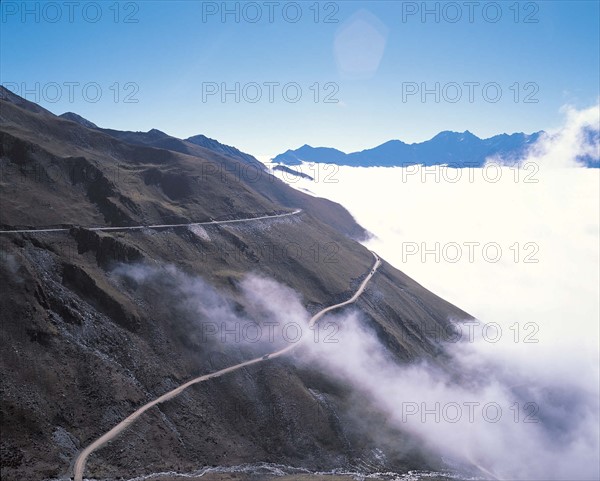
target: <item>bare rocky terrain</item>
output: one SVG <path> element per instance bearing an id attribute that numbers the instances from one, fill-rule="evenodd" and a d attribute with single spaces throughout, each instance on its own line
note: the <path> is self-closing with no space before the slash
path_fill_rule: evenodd
<path id="1" fill-rule="evenodd" d="M 232 148 L 216 150 L 158 133 L 120 133 L 62 118 L 3 90 L 0 96 L 0 231 L 51 226 L 68 228 L 67 232 L 0 234 L 1 384 L 1 474 L 4 481 L 31 481 L 71 476 L 72 462 L 79 451 L 141 405 L 196 376 L 229 366 L 264 352 L 264 345 L 224 345 L 202 335 L 203 320 L 191 306 L 193 295 L 177 286 L 180 278 L 195 279 L 219 293 L 235 311 L 251 319 L 238 284 L 248 271 L 260 273 L 297 291 L 310 314 L 350 297 L 372 266 L 372 254 L 357 241 L 368 235 L 342 206 L 291 189 Z M 303 354 L 299 349 L 289 357 L 258 364 L 192 388 L 143 415 L 129 430 L 90 457 L 85 476 L 101 479 L 128 479 L 156 472 L 192 472 L 204 466 L 224 466 L 259 462 L 287 464 L 317 472 L 338 469 L 405 472 L 410 469 L 439 469 L 442 461 L 428 454 L 419 441 L 390 427 L 365 396 L 354 392 L 332 373 L 320 372 L 295 361 Z M 447 328 L 450 320 L 470 317 L 385 262 L 355 306 L 398 362 L 412 362 L 422 357 L 444 364 L 447 357 L 430 333 Z M 302 209 L 298 215 L 231 224 L 105 232 L 91 231 L 90 226 L 129 226 L 248 218 L 291 212 Z M 138 283 L 118 273 L 135 266 L 160 272 L 151 283 Z M 202 476 L 201 480 L 254 480 L 253 475 L 225 473 Z M 310 481 L 322 478 L 298 473 L 276 479 Z M 325 476 L 332 481 L 351 479 L 343 476 Z"/>

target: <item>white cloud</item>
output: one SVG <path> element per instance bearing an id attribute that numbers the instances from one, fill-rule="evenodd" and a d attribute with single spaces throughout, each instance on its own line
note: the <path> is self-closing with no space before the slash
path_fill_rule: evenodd
<path id="1" fill-rule="evenodd" d="M 350 364 L 349 379 L 370 392 L 394 416 L 400 415 L 387 399 L 407 399 L 404 393 L 411 392 L 410 401 L 441 402 L 494 399 L 504 406 L 516 400 L 537 402 L 541 423 L 532 426 L 519 423 L 481 423 L 477 426 L 408 422 L 408 426 L 445 454 L 469 456 L 481 465 L 511 479 L 598 479 L 599 424 L 598 411 L 600 288 L 599 258 L 600 188 L 600 169 L 573 168 L 581 155 L 597 155 L 598 143 L 590 143 L 585 131 L 598 130 L 599 106 L 579 111 L 565 107 L 565 125 L 543 137 L 521 163 L 521 169 L 489 164 L 482 169 L 366 168 L 341 167 L 335 176 L 336 183 L 297 181 L 293 185 L 342 203 L 376 238 L 367 243 L 370 248 L 428 288 L 476 316 L 485 324 L 496 323 L 503 331 L 498 343 L 479 341 L 452 345 L 451 353 L 472 377 L 488 374 L 486 382 L 473 388 L 458 387 L 432 375 L 428 368 L 399 369 L 376 356 L 358 327 L 347 348 L 320 354 L 322 361 L 335 364 L 340 373 Z M 384 392 L 396 385 L 397 392 Z"/>

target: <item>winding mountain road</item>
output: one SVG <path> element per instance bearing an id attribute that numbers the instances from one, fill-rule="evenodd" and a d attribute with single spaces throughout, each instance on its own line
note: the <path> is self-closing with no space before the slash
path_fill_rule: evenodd
<path id="1" fill-rule="evenodd" d="M 247 218 L 218 221 L 213 220 L 209 221 L 191 223 L 175 224 L 158 224 L 148 225 L 126 226 L 96 227 L 86 227 L 87 230 L 94 231 L 124 231 L 150 229 L 159 229 L 179 227 L 189 227 L 207 225 L 215 225 L 236 223 L 292 216 L 300 213 L 303 209 L 296 209 L 295 211 L 287 213 Z M 39 228 L 35 229 L 7 230 L 0 230 L 0 234 L 12 234 L 35 233 L 69 232 L 72 228 Z"/>
<path id="2" fill-rule="evenodd" d="M 278 357 L 294 349 L 298 344 L 294 343 L 278 351 L 240 363 L 218 371 L 195 378 L 187 382 L 144 405 L 130 415 L 80 452 L 75 461 L 74 470 L 74 481 L 82 481 L 87 458 L 95 451 L 113 439 L 130 426 L 140 416 L 145 412 L 156 405 L 175 397 L 191 386 L 223 375 L 254 364 Z M 351 298 L 343 302 L 325 308 L 313 316 L 308 323 L 311 329 L 322 316 L 331 311 L 355 302 L 363 292 L 381 264 L 381 260 L 377 254 L 371 251 L 375 259 L 375 263 L 357 290 Z M 297 212 L 284 215 L 292 215 Z"/>

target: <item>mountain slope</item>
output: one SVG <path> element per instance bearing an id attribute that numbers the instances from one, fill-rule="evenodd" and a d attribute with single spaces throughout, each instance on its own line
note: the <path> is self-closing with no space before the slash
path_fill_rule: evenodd
<path id="1" fill-rule="evenodd" d="M 68 120 L 75 122 L 85 127 L 93 129 L 97 129 L 98 127 L 97 125 L 90 121 L 75 113 L 71 112 L 67 112 L 60 115 L 59 117 Z"/>
<path id="2" fill-rule="evenodd" d="M 206 153 L 204 149 L 217 153 L 226 155 L 231 158 L 234 158 L 252 166 L 257 169 L 264 170 L 265 166 L 252 155 L 245 153 L 234 147 L 222 144 L 215 140 L 202 135 L 197 135 L 184 140 L 173 137 L 157 129 L 153 129 L 147 132 L 119 131 L 119 130 L 99 128 L 96 124 L 72 112 L 68 112 L 58 116 L 77 123 L 85 127 L 98 130 L 119 139 L 132 144 L 161 148 L 192 155 L 201 155 Z"/>
<path id="3" fill-rule="evenodd" d="M 372 254 L 350 236 L 363 231 L 340 205 L 299 193 L 265 173 L 258 178 L 237 174 L 249 165 L 241 160 L 206 149 L 186 153 L 130 142 L 34 108 L 18 100 L 0 100 L 0 225 L 5 229 L 54 225 L 70 227 L 66 233 L 0 234 L 1 337 L 2 480 L 42 479 L 68 474 L 76 453 L 141 405 L 189 379 L 273 350 L 271 345 L 221 341 L 218 336 L 207 337 L 205 327 L 216 319 L 204 309 L 209 305 L 259 323 L 263 320 L 244 296 L 241 284 L 249 272 L 269 277 L 299 293 L 304 307 L 310 312 L 349 298 L 371 267 Z M 227 465 L 261 462 L 281 463 L 316 470 L 366 465 L 395 470 L 434 466 L 416 439 L 387 427 L 383 416 L 372 410 L 367 398 L 352 392 L 331 373 L 319 372 L 295 362 L 300 353 L 252 367 L 188 390 L 177 398 L 149 411 L 118 439 L 91 456 L 85 476 L 111 479 L 161 471 L 191 471 L 202 465 Z M 385 262 L 356 304 L 365 319 L 400 363 L 424 356 L 444 364 L 446 358 L 431 333 L 447 328 L 450 318 L 463 319 L 470 316 L 430 292 Z M 177 223 L 248 218 L 297 210 L 304 209 L 299 215 L 236 224 L 118 232 L 94 232 L 85 227 Z M 375 447 L 385 454 L 385 461 L 373 454 Z"/>
<path id="4" fill-rule="evenodd" d="M 237 148 L 222 144 L 214 139 L 211 139 L 203 135 L 196 135 L 187 139 L 185 141 L 229 156 L 240 160 L 255 167 L 264 169 L 263 164 L 259 162 L 256 158 L 237 149 Z"/>

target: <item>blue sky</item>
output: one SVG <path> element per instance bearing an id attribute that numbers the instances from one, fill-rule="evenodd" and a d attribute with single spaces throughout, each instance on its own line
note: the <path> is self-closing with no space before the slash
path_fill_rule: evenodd
<path id="1" fill-rule="evenodd" d="M 599 93 L 599 1 L 477 2 L 471 8 L 467 2 L 284 2 L 159 2 L 74 2 L 71 8 L 63 2 L 2 1 L 0 80 L 8 88 L 58 114 L 72 110 L 103 127 L 146 131 L 154 127 L 181 138 L 201 133 L 251 153 L 263 159 L 305 144 L 335 147 L 345 151 L 363 150 L 394 138 L 410 142 L 426 140 L 442 130 L 469 131 L 484 137 L 506 132 L 546 130 L 561 124 L 561 107 L 566 104 L 581 108 L 597 104 Z"/>

